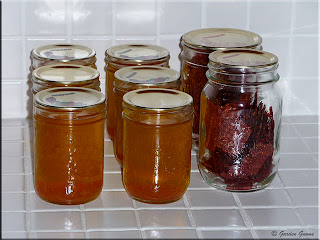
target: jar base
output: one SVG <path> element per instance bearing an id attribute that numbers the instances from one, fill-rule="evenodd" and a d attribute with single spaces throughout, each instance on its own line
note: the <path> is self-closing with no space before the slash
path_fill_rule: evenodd
<path id="1" fill-rule="evenodd" d="M 178 198 L 173 200 L 163 201 L 157 201 L 149 200 L 145 200 L 138 198 L 137 198 L 133 196 L 128 193 L 128 194 L 131 198 L 140 202 L 151 204 L 167 204 L 175 202 L 179 200 L 183 197 L 183 195 Z"/>
<path id="2" fill-rule="evenodd" d="M 262 190 L 269 186 L 276 174 L 276 172 L 271 175 L 263 181 L 260 183 L 242 183 L 226 184 L 222 178 L 204 169 L 199 168 L 202 176 L 206 183 L 212 187 L 217 189 L 226 191 L 231 192 L 251 192 L 255 191 Z"/>

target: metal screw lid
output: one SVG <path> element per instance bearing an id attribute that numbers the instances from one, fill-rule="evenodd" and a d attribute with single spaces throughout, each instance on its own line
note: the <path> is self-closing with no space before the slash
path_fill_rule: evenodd
<path id="1" fill-rule="evenodd" d="M 120 45 L 114 46 L 108 49 L 107 49 L 105 54 L 107 59 L 109 58 L 119 60 L 125 60 L 129 62 L 138 62 L 153 61 L 158 60 L 169 59 L 170 57 L 169 51 L 165 48 L 160 46 L 148 44 L 127 44 L 123 45 Z"/>
<path id="2" fill-rule="evenodd" d="M 62 62 L 68 62 L 78 60 L 82 60 L 91 58 L 95 57 L 96 53 L 95 50 L 92 49 L 88 47 L 82 45 L 70 44 L 52 44 L 48 45 L 44 45 L 33 49 L 31 54 L 33 58 L 39 59 L 42 60 L 46 60 Z"/>
<path id="3" fill-rule="evenodd" d="M 182 37 L 181 41 L 188 46 L 192 48 L 201 49 L 205 49 L 218 50 L 230 48 L 259 48 L 262 42 L 262 38 L 257 34 L 249 31 L 237 29 L 229 28 L 207 28 L 195 30 L 185 33 Z"/>
<path id="4" fill-rule="evenodd" d="M 105 101 L 105 96 L 101 92 L 91 89 L 86 88 L 64 87 L 59 88 L 52 88 L 40 91 L 35 95 L 34 100 L 35 106 L 39 105 L 45 107 L 55 109 L 68 110 L 72 110 L 88 108 L 99 105 Z"/>
<path id="5" fill-rule="evenodd" d="M 97 70 L 87 66 L 75 65 L 71 65 L 58 64 L 54 65 L 43 66 L 36 69 L 32 72 L 32 77 L 34 82 L 46 82 L 61 84 L 78 83 L 91 81 L 99 78 L 100 74 Z"/>

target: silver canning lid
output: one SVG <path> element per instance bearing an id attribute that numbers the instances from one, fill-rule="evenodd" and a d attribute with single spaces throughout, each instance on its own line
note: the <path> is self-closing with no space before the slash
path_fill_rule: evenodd
<path id="1" fill-rule="evenodd" d="M 123 96 L 123 102 L 131 106 L 142 109 L 156 111 L 164 111 L 180 109 L 192 104 L 193 100 L 191 96 L 188 94 L 177 90 L 161 88 L 150 88 L 146 89 L 133 90 L 127 93 Z"/>
<path id="2" fill-rule="evenodd" d="M 121 82 L 132 83 L 147 86 L 160 85 L 164 85 L 167 83 L 171 83 L 175 82 L 180 81 L 180 73 L 172 69 L 163 67 L 153 66 L 134 66 L 132 67 L 126 67 L 119 70 L 115 72 L 115 76 L 116 80 L 115 82 L 119 81 Z"/>
<path id="3" fill-rule="evenodd" d="M 88 47 L 82 45 L 70 44 L 51 44 L 49 45 L 44 45 L 36 48 L 32 50 L 32 57 L 38 59 L 42 60 L 46 60 L 62 62 L 68 62 L 78 60 L 83 60 L 95 57 L 96 53 L 95 50 L 92 49 Z"/>
<path id="4" fill-rule="evenodd" d="M 129 45 L 120 45 L 114 46 L 106 50 L 106 54 L 105 54 L 107 58 L 109 57 L 114 58 L 118 60 L 125 60 L 133 62 L 142 62 L 149 61 L 162 60 L 170 57 L 169 51 L 165 48 L 160 46 L 147 44 L 133 44 Z"/>
<path id="5" fill-rule="evenodd" d="M 230 48 L 257 48 L 262 42 L 262 38 L 258 34 L 244 30 L 228 28 L 207 28 L 201 29 L 191 31 L 186 33 L 182 36 L 182 40 L 186 45 L 194 48 L 203 49 L 207 49 L 216 50 Z"/>
<path id="6" fill-rule="evenodd" d="M 105 101 L 105 96 L 100 92 L 92 89 L 84 88 L 64 87 L 59 88 L 52 88 L 40 91 L 35 95 L 34 100 L 35 105 L 38 105 L 49 108 L 65 110 L 74 110 L 79 109 L 88 108 L 99 105 Z"/>
<path id="7" fill-rule="evenodd" d="M 87 66 L 75 65 L 71 65 L 57 64 L 55 65 L 43 66 L 36 69 L 32 72 L 33 82 L 55 83 L 66 84 L 75 83 L 79 83 L 91 81 L 99 78 L 100 74 L 97 70 Z"/>
<path id="8" fill-rule="evenodd" d="M 209 68 L 215 69 L 214 68 L 218 69 L 222 67 L 235 68 L 241 69 L 245 68 L 249 69 L 254 68 L 264 68 L 270 66 L 277 66 L 278 62 L 278 57 L 271 53 L 263 51 L 251 49 L 241 49 L 235 48 L 233 49 L 223 50 L 212 52 L 209 56 Z"/>

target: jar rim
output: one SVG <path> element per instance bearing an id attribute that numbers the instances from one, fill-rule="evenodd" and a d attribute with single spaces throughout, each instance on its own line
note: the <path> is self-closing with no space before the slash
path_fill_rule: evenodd
<path id="1" fill-rule="evenodd" d="M 31 53 L 31 56 L 36 59 L 41 60 L 45 60 L 61 62 L 71 62 L 79 60 L 84 60 L 88 59 L 93 58 L 97 55 L 96 54 L 95 50 L 86 46 L 77 44 L 72 44 L 62 43 L 60 44 L 52 44 L 44 45 L 34 48 Z M 46 56 L 42 53 L 43 51 L 53 49 L 58 49 L 62 47 L 68 47 L 73 49 L 71 50 L 75 50 L 87 52 L 87 56 L 84 56 L 71 59 L 50 58 L 50 55 Z"/>
<path id="2" fill-rule="evenodd" d="M 123 96 L 123 105 L 132 108 L 142 109 L 150 111 L 158 112 L 167 111 L 175 111 L 186 107 L 192 105 L 193 99 L 189 94 L 176 90 L 172 89 L 160 88 L 148 88 L 146 89 L 139 89 L 131 91 L 127 93 Z M 143 94 L 147 94 L 144 97 Z"/>
<path id="3" fill-rule="evenodd" d="M 214 68 L 212 69 L 223 67 L 227 67 L 235 69 L 258 69 L 265 68 L 271 66 L 277 66 L 278 62 L 278 57 L 272 53 L 260 50 L 250 49 L 244 49 L 233 48 L 224 50 L 219 50 L 212 52 L 209 56 L 209 62 L 208 66 Z"/>
<path id="4" fill-rule="evenodd" d="M 228 28 L 205 28 L 193 30 L 183 34 L 180 41 L 189 47 L 194 48 L 200 50 L 221 50 L 231 48 L 255 48 L 259 47 L 262 43 L 262 37 L 256 33 L 245 30 L 240 29 Z M 218 39 L 217 43 L 209 39 Z"/>
<path id="5" fill-rule="evenodd" d="M 169 68 L 156 66 L 131 66 L 129 67 L 122 68 L 116 71 L 114 75 L 115 77 L 115 86 L 121 83 L 143 86 L 162 86 L 167 84 L 171 84 L 175 82 L 180 82 L 180 73 L 177 71 Z"/>
<path id="6" fill-rule="evenodd" d="M 52 109 L 58 109 L 64 111 L 73 111 L 75 110 L 91 108 L 99 105 L 105 103 L 105 95 L 97 90 L 87 88 L 77 87 L 59 87 L 55 88 L 51 88 L 40 91 L 34 95 L 34 105 Z"/>
<path id="7" fill-rule="evenodd" d="M 35 82 L 43 83 L 60 84 L 81 83 L 86 83 L 97 79 L 100 77 L 100 73 L 97 70 L 87 66 L 71 64 L 65 65 L 67 64 L 52 64 L 54 65 L 49 65 L 40 67 L 35 69 L 32 73 L 32 81 Z M 80 70 L 84 71 L 91 75 L 91 76 L 85 79 L 77 80 L 70 79 L 58 80 L 54 79 L 54 77 L 47 76 L 43 76 L 42 73 L 52 70 L 53 71 L 58 70 L 62 70 L 63 72 L 63 69 L 67 69 L 73 71 L 75 71 L 75 73 Z M 79 73 L 81 76 L 80 72 Z"/>
<path id="8" fill-rule="evenodd" d="M 105 55 L 106 61 L 110 60 L 111 61 L 117 61 L 117 60 L 135 63 L 147 62 L 154 61 L 159 61 L 170 58 L 170 54 L 168 50 L 165 48 L 161 46 L 149 44 L 122 44 L 120 45 L 112 46 L 106 50 Z M 134 53 L 133 49 L 138 50 L 138 53 L 139 53 L 140 50 L 140 55 L 136 53 L 131 56 L 123 54 L 126 53 L 130 52 Z M 146 55 L 148 54 L 152 54 L 152 53 L 157 55 Z M 121 52 L 118 51 L 123 51 Z"/>

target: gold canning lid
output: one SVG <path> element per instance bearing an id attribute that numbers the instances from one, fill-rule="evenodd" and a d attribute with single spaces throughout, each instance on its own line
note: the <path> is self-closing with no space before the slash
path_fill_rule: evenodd
<path id="1" fill-rule="evenodd" d="M 262 42 L 261 36 L 255 33 L 249 31 L 237 29 L 229 28 L 207 28 L 203 29 L 194 30 L 186 33 L 182 36 L 182 42 L 186 45 L 192 48 L 201 49 L 205 49 L 218 50 L 230 48 L 259 48 Z"/>
<path id="2" fill-rule="evenodd" d="M 92 49 L 88 47 L 82 45 L 70 44 L 51 44 L 49 45 L 44 45 L 33 49 L 31 54 L 33 58 L 41 60 L 53 61 L 62 62 L 69 62 L 78 60 L 82 60 L 89 59 L 95 57 L 96 53 L 95 50 Z"/>
<path id="3" fill-rule="evenodd" d="M 172 69 L 163 67 L 153 66 L 133 66 L 131 67 L 126 67 L 119 70 L 115 72 L 115 86 L 123 84 L 129 85 L 150 86 L 157 86 L 166 88 L 172 86 L 176 86 L 180 85 L 180 73 Z"/>
<path id="4" fill-rule="evenodd" d="M 120 45 L 114 46 L 106 50 L 106 60 L 110 59 L 111 61 L 116 60 L 127 60 L 125 61 L 136 63 L 150 61 L 158 61 L 163 60 L 171 58 L 170 57 L 169 51 L 165 48 L 160 46 L 148 44 L 131 44 L 127 45 Z"/>
<path id="5" fill-rule="evenodd" d="M 91 89 L 86 88 L 64 87 L 59 88 L 52 88 L 40 91 L 35 95 L 34 100 L 35 106 L 39 105 L 48 108 L 64 110 L 70 111 L 79 109 L 90 108 L 96 106 L 105 102 L 105 95 L 98 91 Z"/>
<path id="6" fill-rule="evenodd" d="M 166 111 L 177 110 L 191 105 L 193 101 L 192 97 L 188 94 L 177 90 L 161 88 L 150 88 L 146 89 L 140 89 L 131 91 L 127 93 L 123 96 L 123 102 L 124 107 L 129 106 L 142 109 L 154 111 L 158 112 L 161 111 Z"/>
<path id="7" fill-rule="evenodd" d="M 36 69 L 32 72 L 32 81 L 41 83 L 62 84 L 83 83 L 92 81 L 98 79 L 100 75 L 97 70 L 87 66 L 77 65 L 71 65 L 57 64 L 53 65 L 43 66 Z"/>
<path id="8" fill-rule="evenodd" d="M 223 50 L 212 52 L 209 56 L 209 63 L 208 65 L 210 69 L 233 68 L 242 69 L 247 68 L 245 69 L 263 68 L 273 66 L 278 67 L 278 57 L 271 53 L 264 51 L 257 50 L 251 49 L 241 49 L 235 48 L 233 49 Z"/>

